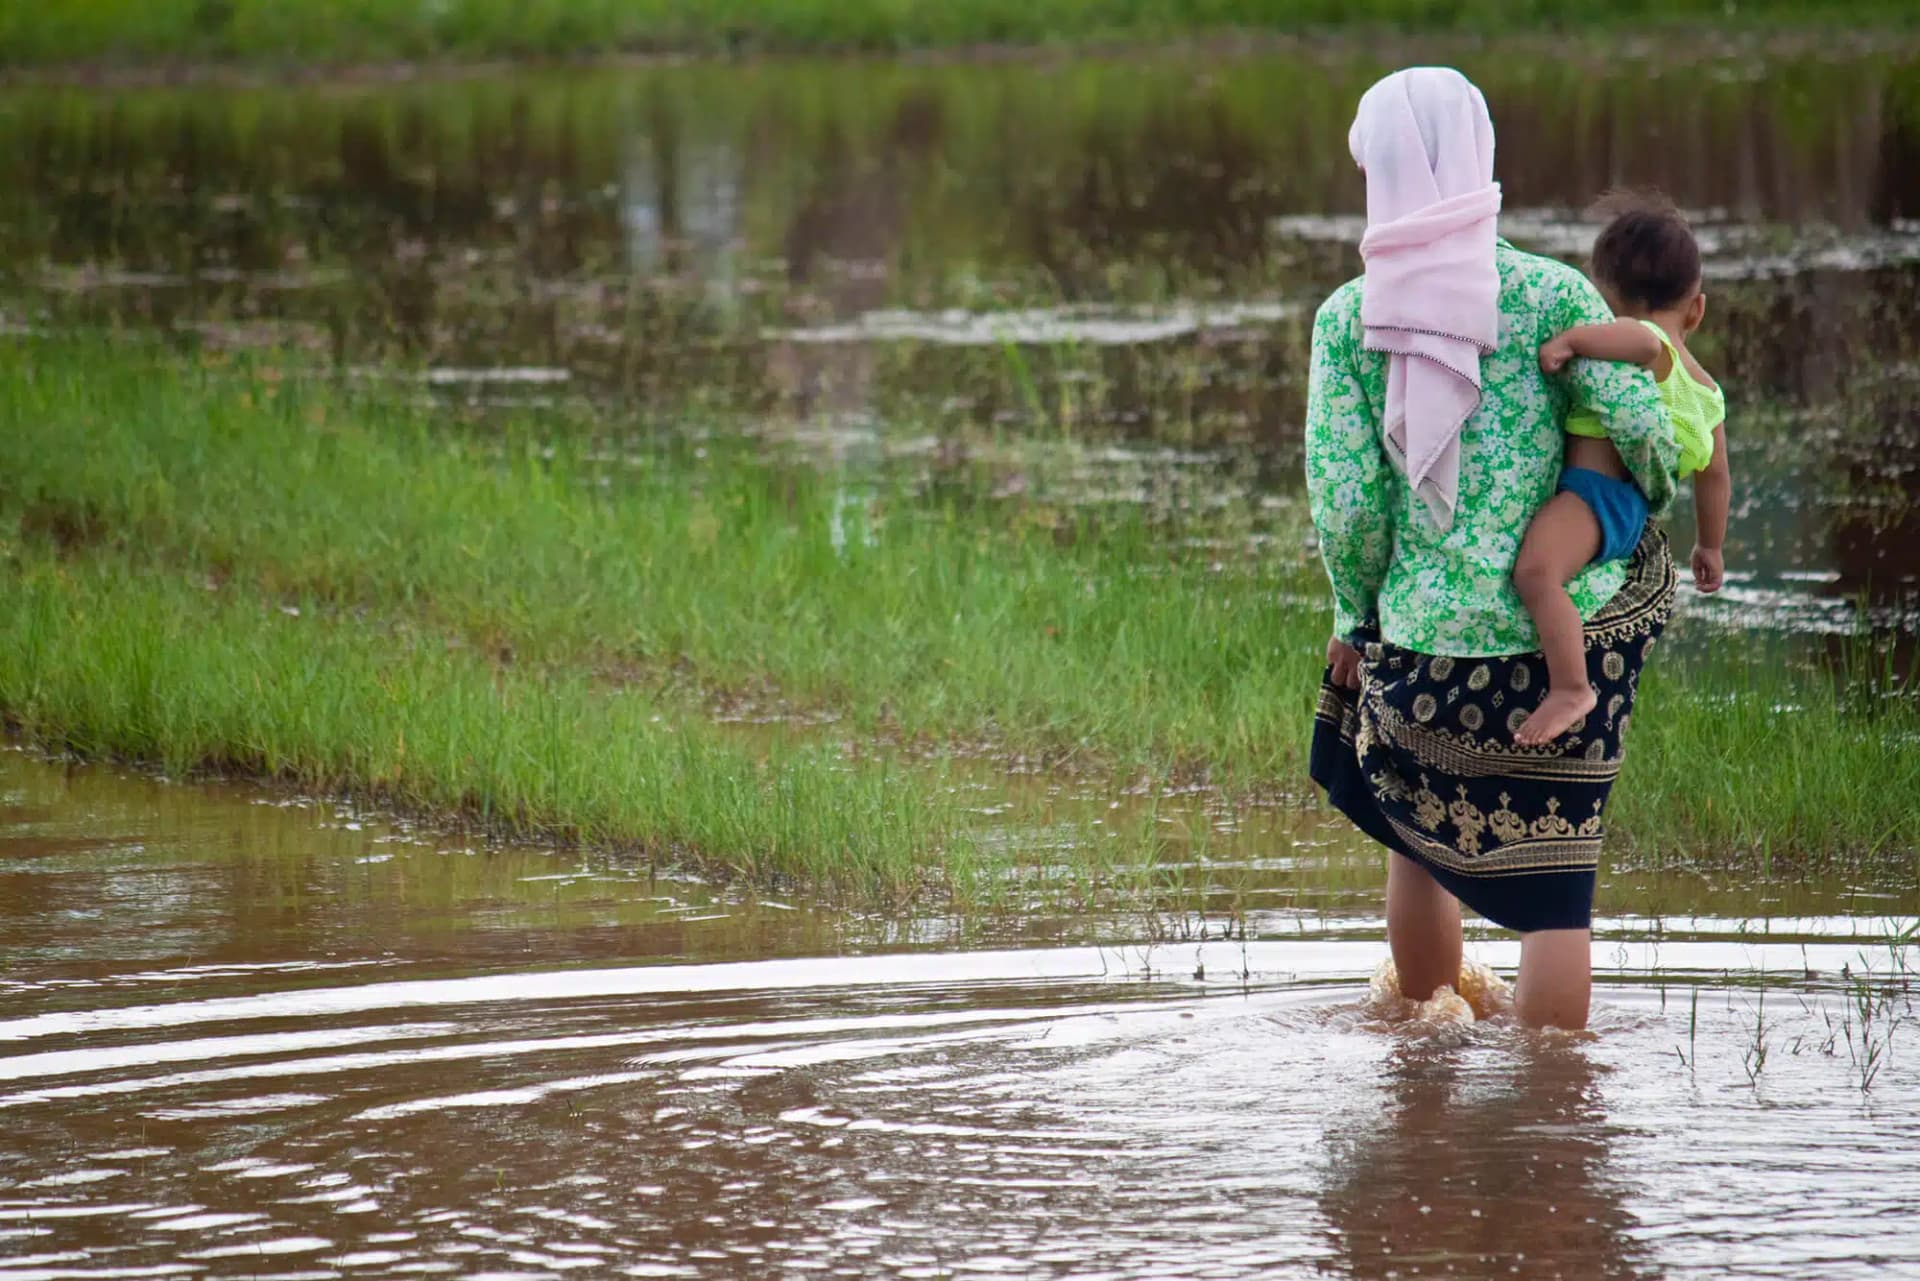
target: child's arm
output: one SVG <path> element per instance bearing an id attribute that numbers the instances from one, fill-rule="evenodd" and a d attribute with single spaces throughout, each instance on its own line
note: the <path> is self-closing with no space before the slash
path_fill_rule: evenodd
<path id="1" fill-rule="evenodd" d="M 1713 593 L 1722 586 L 1724 567 L 1723 547 L 1727 531 L 1730 500 L 1730 472 L 1724 428 L 1722 424 L 1715 428 L 1713 457 L 1709 465 L 1694 477 L 1696 520 L 1696 543 L 1691 560 L 1696 588 L 1703 593 Z"/>
<path id="2" fill-rule="evenodd" d="M 1576 326 L 1559 333 L 1542 345 L 1538 354 L 1543 372 L 1556 374 L 1574 357 L 1634 364 L 1651 369 L 1657 379 L 1665 376 L 1663 365 L 1671 366 L 1663 343 L 1647 326 L 1636 320 L 1626 319 L 1608 323 Z"/>

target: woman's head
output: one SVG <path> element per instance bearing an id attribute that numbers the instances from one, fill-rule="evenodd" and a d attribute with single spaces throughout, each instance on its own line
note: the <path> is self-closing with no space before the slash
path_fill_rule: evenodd
<path id="1" fill-rule="evenodd" d="M 1606 196 L 1595 208 L 1608 221 L 1593 245 L 1591 266 L 1593 278 L 1616 311 L 1635 315 L 1677 311 L 1688 328 L 1698 324 L 1703 307 L 1701 258 L 1697 242 L 1684 215 L 1666 198 L 1646 192 L 1621 192 Z"/>
<path id="2" fill-rule="evenodd" d="M 1388 222 L 1443 200 L 1484 189 L 1493 181 L 1494 132 L 1483 95 L 1462 73 L 1447 67 L 1417 67 L 1400 70 L 1375 83 L 1361 98 L 1349 136 L 1350 153 L 1367 176 L 1369 223 Z"/>
<path id="3" fill-rule="evenodd" d="M 1389 458 L 1421 496 L 1438 529 L 1449 528 L 1457 501 L 1461 431 L 1481 401 L 1480 362 L 1498 344 L 1500 276 L 1496 249 L 1500 188 L 1492 181 L 1493 130 L 1483 97 L 1457 70 L 1429 67 L 1404 69 L 1377 82 L 1362 96 L 1349 136 L 1350 150 L 1366 175 L 1368 224 L 1359 247 L 1366 268 L 1360 309 L 1367 350 L 1388 353 L 1387 394 L 1382 408 L 1383 444 Z"/>

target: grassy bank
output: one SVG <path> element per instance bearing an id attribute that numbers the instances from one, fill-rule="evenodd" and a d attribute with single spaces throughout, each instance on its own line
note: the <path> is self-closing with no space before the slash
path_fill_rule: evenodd
<path id="1" fill-rule="evenodd" d="M 970 899 L 993 868 L 935 789 L 903 790 L 884 766 L 850 770 L 838 754 L 807 744 L 790 745 L 771 763 L 699 722 L 669 714 L 642 690 L 606 688 L 579 674 L 510 671 L 435 634 L 369 622 L 310 604 L 305 610 L 238 593 L 210 593 L 187 579 L 114 559 L 60 557 L 27 551 L 0 570 L 0 705 L 11 722 L 43 745 L 83 757 L 140 760 L 179 774 L 204 770 L 284 781 L 318 792 L 348 792 L 404 811 L 459 818 L 489 832 L 640 848 L 665 867 L 697 860 L 703 870 L 760 883 L 786 881 L 870 899 L 906 899 L 936 880 Z"/>
<path id="2" fill-rule="evenodd" d="M 552 445 L 530 427 L 498 435 L 437 430 L 429 414 L 291 378 L 177 365 L 166 357 L 57 345 L 0 355 L 0 500 L 33 534 L 214 577 L 236 590 L 405 616 L 523 664 L 580 667 L 627 681 L 744 695 L 770 685 L 786 703 L 841 712 L 862 733 L 991 739 L 1010 748 L 1092 756 L 1115 768 L 1223 768 L 1240 778 L 1285 778 L 1301 764 L 1297 732 L 1325 641 L 1294 593 L 1318 590 L 1298 536 L 1283 554 L 1257 559 L 1176 545 L 1136 506 L 1070 511 L 1036 500 L 989 503 L 992 477 L 946 476 L 934 499 L 827 474 L 773 467 L 738 448 L 570 438 Z M 1209 516 L 1194 536 L 1244 537 L 1230 516 Z"/>
<path id="3" fill-rule="evenodd" d="M 856 750 L 854 763 L 796 740 L 777 746 L 769 763 L 706 723 L 710 709 L 749 700 L 831 712 L 856 745 L 898 738 L 974 742 L 1130 777 L 1207 774 L 1231 789 L 1299 789 L 1311 697 L 1327 626 L 1317 568 L 1293 538 L 1251 548 L 1246 515 L 1052 506 L 1041 492 L 1000 500 L 965 470 L 898 486 L 806 469 L 777 468 L 734 451 L 608 439 L 547 446 L 530 426 L 495 434 L 442 428 L 425 415 L 293 376 L 82 343 L 39 342 L 0 355 L 0 531 L 8 621 L 0 642 L 0 709 L 39 740 L 92 752 L 293 777 L 610 841 L 683 843 L 744 873 L 907 887 L 921 870 L 978 883 L 1004 867 L 973 848 L 935 771 L 887 769 L 888 753 Z M 1909 698 L 1868 708 L 1841 701 L 1829 672 L 1791 666 L 1742 644 L 1695 664 L 1654 663 L 1618 808 L 1619 848 L 1646 857 L 1758 856 L 1775 862 L 1907 858 L 1920 844 L 1920 715 Z M 1085 867 L 1125 851 L 1084 844 Z"/>
<path id="4" fill-rule="evenodd" d="M 1299 32 L 1323 29 L 1392 27 L 1505 35 L 1522 30 L 1624 28 L 1692 22 L 1722 28 L 1729 22 L 1912 26 L 1912 7 L 1889 0 L 1659 0 L 1563 4 L 1540 0 L 1058 0 L 1037 4 L 1013 0 L 441 0 L 347 0 L 70 0 L 62 4 L 10 6 L 0 20 L 0 60 L 15 67 L 80 62 L 131 65 L 164 61 L 332 62 L 587 56 L 638 52 L 772 50 L 893 50 L 974 45 L 1156 40 L 1221 31 Z"/>

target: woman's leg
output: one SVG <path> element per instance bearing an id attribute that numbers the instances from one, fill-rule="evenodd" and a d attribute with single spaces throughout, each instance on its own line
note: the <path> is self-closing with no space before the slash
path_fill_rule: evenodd
<path id="1" fill-rule="evenodd" d="M 1523 934 L 1519 976 L 1515 987 L 1514 1012 L 1524 1025 L 1578 1030 L 1587 1026 L 1591 988 L 1591 946 L 1589 929 L 1554 929 Z"/>
<path id="2" fill-rule="evenodd" d="M 1561 492 L 1540 509 L 1527 530 L 1513 571 L 1513 582 L 1537 629 L 1549 676 L 1549 691 L 1537 709 L 1514 735 L 1517 744 L 1534 745 L 1552 742 L 1595 706 L 1596 700 L 1588 681 L 1583 623 L 1564 586 L 1602 550 L 1602 532 L 1598 519 L 1585 501 L 1571 492 Z"/>
<path id="3" fill-rule="evenodd" d="M 1390 947 L 1403 995 L 1416 1001 L 1428 999 L 1440 986 L 1457 986 L 1462 962 L 1460 903 L 1419 864 L 1398 853 L 1389 854 L 1387 893 L 1387 927 Z"/>

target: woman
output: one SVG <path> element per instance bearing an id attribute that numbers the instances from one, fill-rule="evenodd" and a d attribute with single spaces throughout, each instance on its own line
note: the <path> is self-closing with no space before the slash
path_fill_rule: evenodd
<path id="1" fill-rule="evenodd" d="M 1677 446 L 1650 375 L 1637 366 L 1576 360 L 1556 379 L 1542 374 L 1536 349 L 1562 329 L 1611 319 L 1599 292 L 1575 269 L 1521 252 L 1497 238 L 1492 126 L 1480 91 L 1453 69 L 1415 67 L 1384 78 L 1363 96 L 1349 140 L 1367 183 L 1368 227 L 1361 246 L 1366 275 L 1334 292 L 1315 317 L 1306 438 L 1308 494 L 1334 596 L 1335 626 L 1315 728 L 1311 774 L 1359 828 L 1390 849 L 1386 925 L 1403 993 L 1418 1000 L 1457 980 L 1461 959 L 1460 902 L 1523 936 L 1515 1012 L 1528 1024 L 1584 1027 L 1590 995 L 1589 927 L 1605 800 L 1619 769 L 1640 667 L 1671 611 L 1675 576 L 1664 536 L 1651 524 L 1631 562 L 1591 566 L 1568 587 L 1586 622 L 1589 675 L 1600 697 L 1597 710 L 1554 744 L 1520 748 L 1512 737 L 1547 687 L 1536 635 L 1509 578 L 1529 518 L 1555 491 L 1569 406 L 1595 410 L 1657 516 L 1670 505 Z"/>

